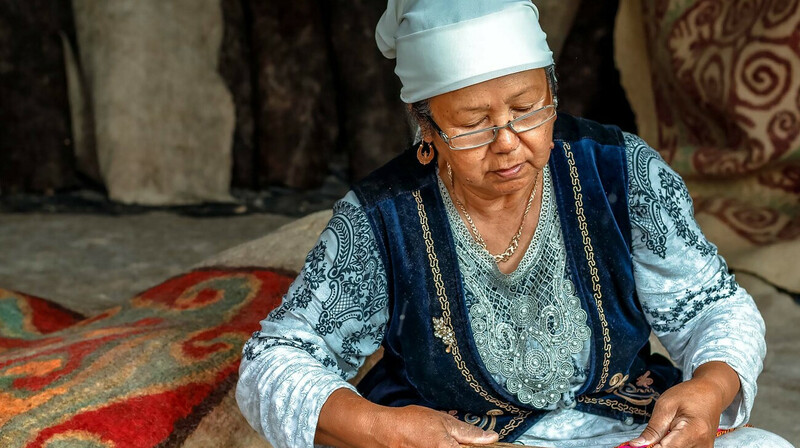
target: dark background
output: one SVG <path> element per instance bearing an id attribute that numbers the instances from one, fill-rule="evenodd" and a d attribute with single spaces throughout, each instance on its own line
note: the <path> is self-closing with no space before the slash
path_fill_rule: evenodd
<path id="1" fill-rule="evenodd" d="M 399 94 L 400 84 L 393 72 L 394 64 L 381 56 L 374 43 L 374 27 L 385 7 L 384 2 L 369 0 L 307 0 L 293 1 L 221 0 L 225 31 L 218 57 L 218 71 L 234 99 L 236 122 L 232 138 L 231 190 L 235 203 L 216 204 L 204 203 L 178 207 L 191 213 L 222 213 L 263 210 L 297 214 L 329 206 L 351 182 L 359 179 L 411 144 L 411 132 Z M 103 182 L 76 158 L 65 70 L 64 46 L 69 44 L 80 61 L 82 49 L 77 39 L 72 4 L 69 0 L 4 0 L 0 4 L 0 205 L 5 211 L 84 210 L 124 212 L 148 209 L 141 205 L 116 203 L 108 199 Z M 614 66 L 612 34 L 617 1 L 582 0 L 558 59 L 560 110 L 619 126 L 624 130 L 636 132 L 634 120 Z M 297 208 L 296 196 L 305 194 L 320 199 L 302 209 Z"/>

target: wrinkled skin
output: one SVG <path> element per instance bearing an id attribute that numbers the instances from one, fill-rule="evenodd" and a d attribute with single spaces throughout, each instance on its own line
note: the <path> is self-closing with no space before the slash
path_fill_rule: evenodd
<path id="1" fill-rule="evenodd" d="M 419 406 L 408 406 L 396 408 L 375 405 L 347 389 L 339 389 L 334 392 L 323 407 L 320 415 L 315 443 L 342 447 L 365 448 L 458 448 L 461 444 L 470 445 L 489 444 L 498 441 L 498 435 L 494 432 L 487 432 L 456 419 L 448 414 Z"/>

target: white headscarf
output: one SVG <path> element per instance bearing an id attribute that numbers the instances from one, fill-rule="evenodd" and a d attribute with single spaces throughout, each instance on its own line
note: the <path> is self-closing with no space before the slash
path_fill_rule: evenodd
<path id="1" fill-rule="evenodd" d="M 396 58 L 396 73 L 402 82 L 401 99 L 408 104 L 502 76 L 526 70 L 553 65 L 553 56 L 538 20 L 538 8 L 529 0 L 390 0 L 376 28 L 376 41 L 381 52 L 388 58 Z"/>

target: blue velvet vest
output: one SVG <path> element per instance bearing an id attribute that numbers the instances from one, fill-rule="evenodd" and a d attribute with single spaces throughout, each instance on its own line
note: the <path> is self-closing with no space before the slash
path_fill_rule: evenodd
<path id="1" fill-rule="evenodd" d="M 437 181 L 435 162 L 425 166 L 418 163 L 413 147 L 353 187 L 370 221 L 387 274 L 390 303 L 390 317 L 383 342 L 384 357 L 359 384 L 359 391 L 371 401 L 388 406 L 419 405 L 442 410 L 469 423 L 497 431 L 503 441 L 515 440 L 547 412 L 525 405 L 492 378 L 480 358 L 473 339 L 453 237 Z M 577 395 L 576 409 L 632 422 L 646 422 L 660 393 L 680 380 L 680 372 L 662 357 L 650 355 L 648 340 L 650 330 L 637 299 L 633 278 L 627 193 L 628 179 L 623 135 L 618 129 L 559 113 L 554 130 L 554 144 L 549 163 L 571 274 L 592 332 L 589 376 Z"/>

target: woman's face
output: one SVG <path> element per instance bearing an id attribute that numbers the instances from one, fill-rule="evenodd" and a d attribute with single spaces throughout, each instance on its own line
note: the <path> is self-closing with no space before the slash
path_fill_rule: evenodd
<path id="1" fill-rule="evenodd" d="M 547 163 L 553 144 L 552 137 L 554 119 L 541 126 L 518 135 L 508 128 L 501 129 L 494 142 L 477 148 L 464 150 L 452 150 L 434 130 L 424 136 L 427 141 L 433 140 L 439 154 L 440 169 L 444 169 L 448 161 L 452 167 L 455 181 L 462 183 L 476 193 L 489 198 L 516 192 L 522 189 L 528 190 L 535 176 Z M 487 127 L 504 125 L 511 120 L 536 109 L 552 103 L 552 96 L 544 69 L 534 69 L 497 78 L 431 98 L 430 105 L 434 121 L 450 137 Z"/>

